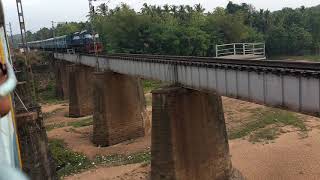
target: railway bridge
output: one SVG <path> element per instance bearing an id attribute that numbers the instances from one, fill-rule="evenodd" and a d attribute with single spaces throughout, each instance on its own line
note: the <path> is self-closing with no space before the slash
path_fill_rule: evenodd
<path id="1" fill-rule="evenodd" d="M 95 144 L 105 146 L 115 144 L 133 138 L 143 136 L 144 122 L 142 116 L 144 109 L 143 93 L 139 78 L 152 79 L 167 82 L 172 85 L 152 91 L 152 146 L 151 179 L 203 179 L 229 179 L 232 175 L 233 171 L 230 159 L 227 135 L 221 100 L 221 96 L 226 96 L 275 107 L 279 107 L 294 111 L 316 115 L 320 113 L 320 64 L 316 63 L 257 60 L 240 60 L 220 58 L 182 57 L 173 56 L 118 54 L 102 56 L 96 56 L 76 54 L 54 53 L 57 79 L 57 90 L 58 94 L 70 100 L 70 116 L 83 116 L 89 114 L 94 114 L 94 135 L 93 140 Z"/>

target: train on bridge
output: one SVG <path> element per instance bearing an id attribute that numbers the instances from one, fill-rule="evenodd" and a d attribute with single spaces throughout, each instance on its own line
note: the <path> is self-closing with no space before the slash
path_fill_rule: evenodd
<path id="1" fill-rule="evenodd" d="M 65 52 L 70 51 L 80 53 L 87 53 L 91 54 L 96 53 L 101 53 L 103 50 L 103 46 L 99 39 L 99 35 L 98 34 L 94 36 L 86 30 L 83 30 L 85 31 L 75 33 L 70 35 L 65 35 L 53 38 L 42 40 L 27 42 L 27 44 L 28 48 L 33 49 L 39 49 L 47 51 L 52 51 Z M 23 44 L 20 43 L 18 47 L 23 48 Z"/>

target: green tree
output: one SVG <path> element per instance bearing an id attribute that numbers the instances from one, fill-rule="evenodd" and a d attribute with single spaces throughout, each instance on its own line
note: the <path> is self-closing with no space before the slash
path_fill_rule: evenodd
<path id="1" fill-rule="evenodd" d="M 251 5 L 246 3 L 238 4 L 229 2 L 226 8 L 219 7 L 212 11 L 205 12 L 205 10 L 199 3 L 193 6 L 185 5 L 168 5 L 160 6 L 144 4 L 139 13 L 125 4 L 111 9 L 105 4 L 98 6 L 94 15 L 91 14 L 88 19 L 90 22 L 78 23 L 73 22 L 60 24 L 54 29 L 57 36 L 69 34 L 79 31 L 85 30 L 91 30 L 91 22 L 98 33 L 108 53 L 140 53 L 205 56 L 211 56 L 215 55 L 215 46 L 219 44 L 239 42 L 266 42 L 266 48 L 269 55 L 279 55 L 320 53 L 320 5 L 315 7 L 308 8 L 302 7 L 296 9 L 288 8 L 273 12 L 261 9 L 257 10 Z M 53 33 L 51 28 L 43 28 L 35 33 L 28 32 L 27 36 L 28 40 L 35 40 L 51 38 Z"/>

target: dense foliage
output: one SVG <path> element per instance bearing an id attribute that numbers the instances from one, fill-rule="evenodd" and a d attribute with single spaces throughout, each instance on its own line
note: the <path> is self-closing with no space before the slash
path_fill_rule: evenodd
<path id="1" fill-rule="evenodd" d="M 174 6 L 165 5 L 161 7 L 144 4 L 139 13 L 125 4 L 110 10 L 105 4 L 100 5 L 96 10 L 96 14 L 90 17 L 90 19 L 104 44 L 107 52 L 164 54 L 177 55 L 212 56 L 215 54 L 215 45 L 219 44 L 235 42 L 266 42 L 267 52 L 270 55 L 294 55 L 319 54 L 320 48 L 320 6 L 309 8 L 302 7 L 297 9 L 285 8 L 279 11 L 271 12 L 267 10 L 257 10 L 250 5 L 244 3 L 239 5 L 229 2 L 226 8 L 217 8 L 212 11 L 206 11 L 199 3 L 193 7 L 189 6 Z M 58 34 L 68 33 L 79 30 L 84 27 L 89 27 L 85 24 L 70 23 L 59 26 L 57 29 Z M 43 28 L 34 36 L 38 39 L 50 36 L 47 32 L 49 30 Z"/>

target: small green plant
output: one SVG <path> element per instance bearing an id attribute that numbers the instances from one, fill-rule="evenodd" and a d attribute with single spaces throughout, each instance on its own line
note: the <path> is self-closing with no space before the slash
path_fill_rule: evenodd
<path id="1" fill-rule="evenodd" d="M 252 133 L 253 132 L 266 127 L 269 125 L 275 124 L 279 126 L 286 126 L 288 125 L 293 126 L 297 128 L 301 131 L 306 131 L 307 129 L 302 119 L 298 117 L 294 114 L 290 112 L 283 110 L 272 108 L 262 109 L 258 108 L 254 113 L 255 114 L 250 117 L 254 120 L 246 124 L 241 128 L 230 132 L 229 137 L 231 139 L 235 139 L 244 137 Z"/>
<path id="2" fill-rule="evenodd" d="M 119 154 L 104 156 L 98 156 L 93 160 L 88 159 L 84 154 L 78 153 L 66 148 L 63 140 L 53 139 L 49 141 L 49 147 L 57 166 L 57 171 L 59 178 L 66 176 L 83 171 L 87 169 L 95 167 L 97 165 L 112 166 L 116 166 L 129 164 L 142 163 L 148 164 L 151 160 L 151 152 L 149 151 L 144 152 L 140 152 L 128 155 L 117 155 Z"/>
<path id="3" fill-rule="evenodd" d="M 67 125 L 67 126 L 71 126 L 75 128 L 83 127 L 92 125 L 93 123 L 93 118 L 91 117 L 89 118 L 73 122 L 69 122 Z"/>

